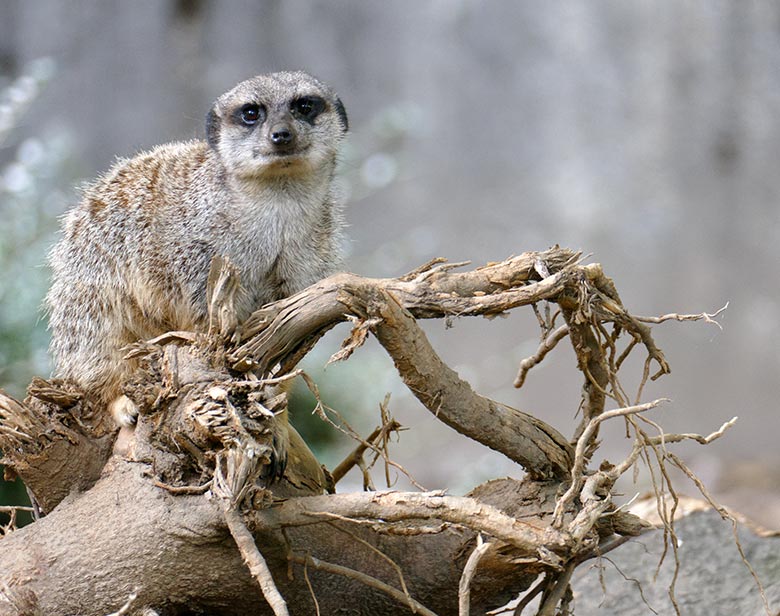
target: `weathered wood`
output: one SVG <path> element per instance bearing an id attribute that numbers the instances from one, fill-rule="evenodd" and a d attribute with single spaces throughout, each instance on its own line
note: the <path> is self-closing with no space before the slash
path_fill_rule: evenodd
<path id="1" fill-rule="evenodd" d="M 548 576 L 545 611 L 565 602 L 570 572 L 614 533 L 637 534 L 645 527 L 632 515 L 614 510 L 608 494 L 573 494 L 563 503 L 560 496 L 571 477 L 573 449 L 558 431 L 530 415 L 480 396 L 438 357 L 414 319 L 459 315 L 491 315 L 544 300 L 558 302 L 568 314 L 581 370 L 588 373 L 588 344 L 597 344 L 584 313 L 596 322 L 613 320 L 630 329 L 632 321 L 600 267 L 578 265 L 576 253 L 555 248 L 543 253 L 530 253 L 468 272 L 451 272 L 455 266 L 433 262 L 399 279 L 377 280 L 340 273 L 292 297 L 262 308 L 238 330 L 231 307 L 238 284 L 228 263 L 217 263 L 209 279 L 210 332 L 173 332 L 137 346 L 129 353 L 138 369 L 124 389 L 140 409 L 137 428 L 109 462 L 95 486 L 97 463 L 84 460 L 96 446 L 90 439 L 110 438 L 87 400 L 64 383 L 40 385 L 24 405 L 6 398 L 0 412 L 0 448 L 14 450 L 14 467 L 34 454 L 54 456 L 63 443 L 71 459 L 65 476 L 53 475 L 36 487 L 51 515 L 4 538 L 0 552 L 0 616 L 40 613 L 102 615 L 128 605 L 124 612 L 141 614 L 146 606 L 173 615 L 183 609 L 218 614 L 271 613 L 263 595 L 282 613 L 313 613 L 315 598 L 322 614 L 350 608 L 379 615 L 413 610 L 454 615 L 467 595 L 474 614 L 499 606 L 527 588 L 540 573 Z M 437 419 L 518 462 L 529 472 L 524 481 L 491 481 L 464 497 L 398 492 L 331 495 L 332 482 L 298 434 L 285 424 L 285 396 L 276 387 L 291 376 L 289 371 L 327 329 L 349 317 L 356 325 L 337 358 L 346 360 L 371 332 L 388 352 L 404 382 Z M 463 569 L 481 532 L 491 538 L 474 571 L 462 579 Z M 632 331 L 664 369 L 648 332 Z M 581 463 L 573 484 L 577 493 L 587 472 Z M 89 469 L 88 480 L 69 477 L 79 468 Z M 254 576 L 242 565 L 237 543 Z M 246 527 L 252 530 L 257 550 L 252 547 Z M 633 460 L 612 468 L 627 469 Z"/>
<path id="2" fill-rule="evenodd" d="M 503 454 L 522 465 L 531 476 L 538 479 L 565 478 L 571 466 L 572 450 L 566 439 L 552 427 L 529 414 L 479 395 L 439 358 L 412 316 L 397 303 L 391 292 L 369 288 L 351 288 L 353 299 L 343 299 L 355 309 L 354 301 L 359 298 L 369 318 L 378 317 L 373 330 L 378 340 L 389 353 L 399 374 L 411 391 L 438 419 L 459 432 Z"/>
<path id="3" fill-rule="evenodd" d="M 101 480 L 87 493 L 66 499 L 48 516 L 3 538 L 0 553 L 0 616 L 60 615 L 102 616 L 119 609 L 133 592 L 137 595 L 130 614 L 140 614 L 145 606 L 170 614 L 182 609 L 230 616 L 271 613 L 231 540 L 217 499 L 193 495 L 173 495 L 153 484 L 150 465 L 114 459 Z M 439 615 L 457 613 L 457 588 L 460 571 L 475 539 L 473 532 L 446 525 L 435 533 L 414 532 L 416 527 L 407 525 L 408 533 L 391 533 L 325 516 L 312 516 L 300 527 L 296 516 L 285 516 L 286 510 L 316 511 L 315 503 L 327 507 L 327 497 L 292 499 L 260 512 L 257 521 L 269 516 L 280 524 L 254 530 L 258 547 L 267 561 L 278 588 L 294 615 L 314 612 L 307 576 L 324 615 L 349 607 L 362 613 L 395 614 L 408 612 L 397 600 L 356 580 L 309 568 L 305 575 L 302 564 L 289 564 L 293 577 L 288 577 L 287 542 L 295 555 L 311 554 L 321 561 L 336 563 L 369 574 L 399 589 L 399 578 L 384 558 L 355 542 L 350 533 L 378 547 L 401 566 L 410 594 Z M 480 614 L 526 588 L 535 575 L 533 570 L 513 562 L 519 552 L 505 549 L 485 559 L 472 585 L 472 610 Z M 366 514 L 380 513 L 381 497 Z M 371 495 L 344 495 L 367 502 Z M 284 538 L 280 526 L 290 526 Z M 436 517 L 435 508 L 428 515 Z"/>
<path id="4" fill-rule="evenodd" d="M 292 297 L 260 309 L 243 325 L 242 343 L 231 355 L 236 370 L 256 370 L 261 375 L 280 363 L 283 371 L 291 369 L 324 332 L 351 315 L 377 322 L 371 328 L 393 359 L 402 378 L 422 403 L 446 424 L 518 462 L 535 478 L 565 477 L 571 464 L 571 448 L 566 439 L 550 426 L 530 415 L 478 395 L 438 358 L 414 319 L 460 315 L 496 315 L 518 306 L 554 299 L 582 276 L 592 275 L 593 270 L 576 266 L 577 253 L 557 248 L 541 253 L 529 253 L 467 272 L 452 272 L 449 265 L 438 265 L 429 269 L 423 268 L 398 279 L 370 279 L 344 273 L 333 276 Z"/>
<path id="5" fill-rule="evenodd" d="M 0 390 L 0 448 L 4 455 L 2 462 L 21 478 L 35 497 L 38 505 L 44 513 L 50 511 L 73 490 L 86 490 L 94 484 L 111 453 L 116 432 L 113 426 L 108 426 L 89 400 L 73 385 L 59 380 L 47 381 L 35 378 L 29 388 L 25 402 L 18 402 Z"/>
<path id="6" fill-rule="evenodd" d="M 578 253 L 556 247 L 544 252 L 531 252 L 467 272 L 452 272 L 443 265 L 396 279 L 370 279 L 346 273 L 336 274 L 297 294 L 256 311 L 246 322 L 241 330 L 242 344 L 232 354 L 236 369 L 254 369 L 264 374 L 278 363 L 288 370 L 327 330 L 347 319 L 341 297 L 344 289 L 366 286 L 385 289 L 416 318 L 441 318 L 455 316 L 496 315 L 517 307 L 555 298 L 564 288 L 569 276 L 576 274 L 574 266 Z M 540 268 L 553 274 L 545 278 L 538 273 Z"/>

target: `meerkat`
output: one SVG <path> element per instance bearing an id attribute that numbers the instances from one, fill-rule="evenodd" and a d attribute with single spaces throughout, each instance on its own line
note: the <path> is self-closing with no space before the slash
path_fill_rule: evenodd
<path id="1" fill-rule="evenodd" d="M 207 115 L 206 140 L 162 145 L 128 160 L 122 160 L 84 191 L 82 201 L 64 216 L 62 236 L 50 254 L 52 284 L 44 305 L 48 311 L 55 376 L 74 381 L 109 409 L 119 426 L 133 425 L 138 409 L 121 391 L 131 369 L 122 358 L 126 345 L 173 330 L 205 331 L 207 327 L 206 285 L 210 263 L 215 255 L 227 256 L 239 269 L 242 289 L 237 305 L 240 320 L 264 304 L 289 296 L 333 272 L 340 263 L 341 215 L 333 180 L 339 149 L 349 126 L 344 106 L 333 90 L 305 72 L 279 72 L 246 80 L 218 98 Z"/>

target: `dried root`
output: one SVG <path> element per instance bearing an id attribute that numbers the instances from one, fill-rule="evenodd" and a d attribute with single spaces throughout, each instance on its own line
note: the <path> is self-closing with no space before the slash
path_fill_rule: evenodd
<path id="1" fill-rule="evenodd" d="M 447 562 L 428 565 L 452 569 L 455 580 L 451 589 L 426 590 L 428 600 L 464 615 L 497 602 L 504 589 L 519 598 L 513 613 L 520 614 L 538 596 L 540 616 L 568 613 L 573 599 L 569 582 L 576 566 L 615 547 L 650 527 L 612 502 L 613 483 L 641 461 L 650 468 L 669 545 L 677 558 L 674 525 L 664 499 L 676 497 L 667 470 L 668 462 L 684 470 L 707 497 L 706 489 L 667 447 L 687 439 L 706 445 L 724 434 L 734 419 L 708 436 L 666 433 L 646 415 L 664 401 L 639 403 L 645 382 L 670 372 L 670 365 L 653 340 L 648 323 L 701 320 L 715 324 L 716 314 L 634 317 L 625 309 L 613 284 L 598 264 L 581 264 L 581 254 L 558 248 L 526 254 L 469 271 L 437 259 L 397 279 L 377 280 L 339 273 L 298 294 L 262 308 L 241 326 L 235 319 L 236 272 L 227 259 L 215 259 L 209 277 L 210 319 L 208 333 L 173 332 L 136 346 L 129 352 L 140 369 L 125 391 L 142 408 L 134 443 L 128 454 L 135 464 L 147 465 L 151 483 L 172 499 L 208 499 L 218 504 L 222 518 L 255 582 L 275 615 L 286 614 L 294 566 L 303 574 L 307 599 L 318 613 L 327 600 L 315 590 L 319 571 L 349 579 L 418 614 L 434 614 L 413 589 L 426 586 L 412 574 L 403 541 L 435 540 L 453 551 Z M 375 492 L 371 470 L 381 459 L 387 485 L 391 486 L 390 467 L 407 472 L 390 458 L 389 437 L 402 429 L 390 416 L 387 398 L 381 406 L 379 426 L 364 439 L 320 399 L 315 383 L 295 366 L 327 330 L 346 319 L 354 326 L 333 361 L 347 361 L 372 334 L 389 353 L 401 378 L 428 411 L 457 431 L 511 458 L 526 470 L 526 479 L 490 482 L 463 498 L 439 492 Z M 437 356 L 418 324 L 417 319 L 499 315 L 520 306 L 533 306 L 543 332 L 537 352 L 522 362 L 514 385 L 522 386 L 531 369 L 568 338 L 583 377 L 580 423 L 570 440 L 534 416 L 479 395 Z M 0 395 L 0 443 L 8 463 L 22 476 L 49 512 L 76 483 L 86 490 L 98 476 L 93 470 L 80 480 L 54 480 L 40 471 L 61 446 L 80 468 L 87 468 L 81 452 L 103 451 L 113 437 L 82 393 L 66 384 L 37 381 L 24 404 Z M 276 388 L 300 376 L 318 398 L 317 414 L 358 443 L 350 455 L 329 475 L 286 421 L 286 396 Z M 606 461 L 590 470 L 602 422 L 621 417 L 634 440 L 630 453 L 616 465 Z M 646 353 L 642 379 L 632 402 L 618 376 L 627 357 L 640 348 Z M 351 467 L 363 471 L 365 493 L 326 495 Z M 357 567 L 323 560 L 313 550 L 322 535 L 336 543 Z M 390 572 L 383 577 L 358 570 L 365 553 Z M 280 566 L 275 542 L 283 537 L 288 578 L 271 572 Z"/>

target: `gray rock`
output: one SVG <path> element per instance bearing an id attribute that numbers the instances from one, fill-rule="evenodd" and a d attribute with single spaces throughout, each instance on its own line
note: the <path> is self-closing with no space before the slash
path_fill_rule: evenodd
<path id="1" fill-rule="evenodd" d="M 722 520 L 715 511 L 694 513 L 676 523 L 681 567 L 676 581 L 675 596 L 681 612 L 684 616 L 706 615 L 749 616 L 766 614 L 756 582 L 742 561 L 734 541 L 731 522 Z M 603 616 L 646 616 L 655 612 L 662 615 L 675 614 L 668 592 L 674 573 L 674 560 L 671 548 L 656 578 L 656 569 L 664 547 L 662 531 L 653 531 L 622 546 L 598 561 L 583 564 L 575 573 L 572 581 L 575 599 L 574 610 L 577 616 L 596 614 Z M 765 589 L 772 616 L 780 614 L 780 537 L 760 537 L 748 529 L 740 526 L 739 535 L 745 555 L 759 577 Z M 606 590 L 604 594 L 599 578 L 601 570 Z M 646 603 L 642 599 L 636 583 L 640 583 Z"/>

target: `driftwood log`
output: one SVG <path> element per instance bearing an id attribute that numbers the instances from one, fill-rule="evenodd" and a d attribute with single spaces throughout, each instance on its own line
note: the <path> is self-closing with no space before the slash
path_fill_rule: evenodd
<path id="1" fill-rule="evenodd" d="M 239 283 L 229 262 L 215 259 L 209 286 L 211 324 L 208 332 L 174 332 L 136 345 L 127 355 L 139 368 L 124 390 L 142 410 L 136 430 L 118 439 L 101 410 L 71 382 L 34 380 L 23 403 L 0 395 L 0 446 L 6 471 L 22 478 L 45 515 L 27 527 L 8 531 L 0 541 L 0 615 L 124 614 L 452 614 L 483 613 L 522 596 L 516 614 L 537 594 L 539 614 L 551 615 L 571 603 L 570 576 L 577 565 L 644 531 L 648 524 L 613 505 L 610 491 L 617 477 L 659 445 L 690 437 L 706 443 L 727 428 L 706 438 L 695 435 L 647 436 L 632 419 L 657 405 L 628 406 L 616 373 L 634 347 L 647 350 L 646 377 L 655 362 L 659 376 L 670 369 L 646 325 L 625 310 L 613 285 L 597 264 L 582 265 L 578 254 L 558 247 L 463 272 L 438 259 L 398 279 L 370 279 L 339 273 L 291 297 L 259 309 L 246 323 L 238 324 L 231 306 Z M 284 420 L 286 397 L 278 385 L 300 374 L 295 367 L 326 331 L 348 319 L 353 329 L 334 360 L 346 360 L 372 333 L 388 352 L 404 382 L 428 410 L 452 428 L 517 462 L 525 471 L 525 478 L 492 480 L 462 497 L 439 493 L 392 492 L 335 493 L 334 481 L 344 473 L 324 470 L 299 435 Z M 537 354 L 522 363 L 518 381 L 562 339 L 571 339 L 583 374 L 582 419 L 571 440 L 531 415 L 479 395 L 436 355 L 416 319 L 499 314 L 521 306 L 534 306 L 544 333 Z M 602 420 L 622 416 L 637 436 L 633 452 L 623 463 L 588 470 Z M 389 425 L 359 443 L 352 463 L 368 450 L 379 455 Z M 546 302 L 557 309 L 555 314 L 537 308 Z M 607 400 L 624 403 L 605 413 Z M 629 345 L 617 350 L 624 333 Z"/>

